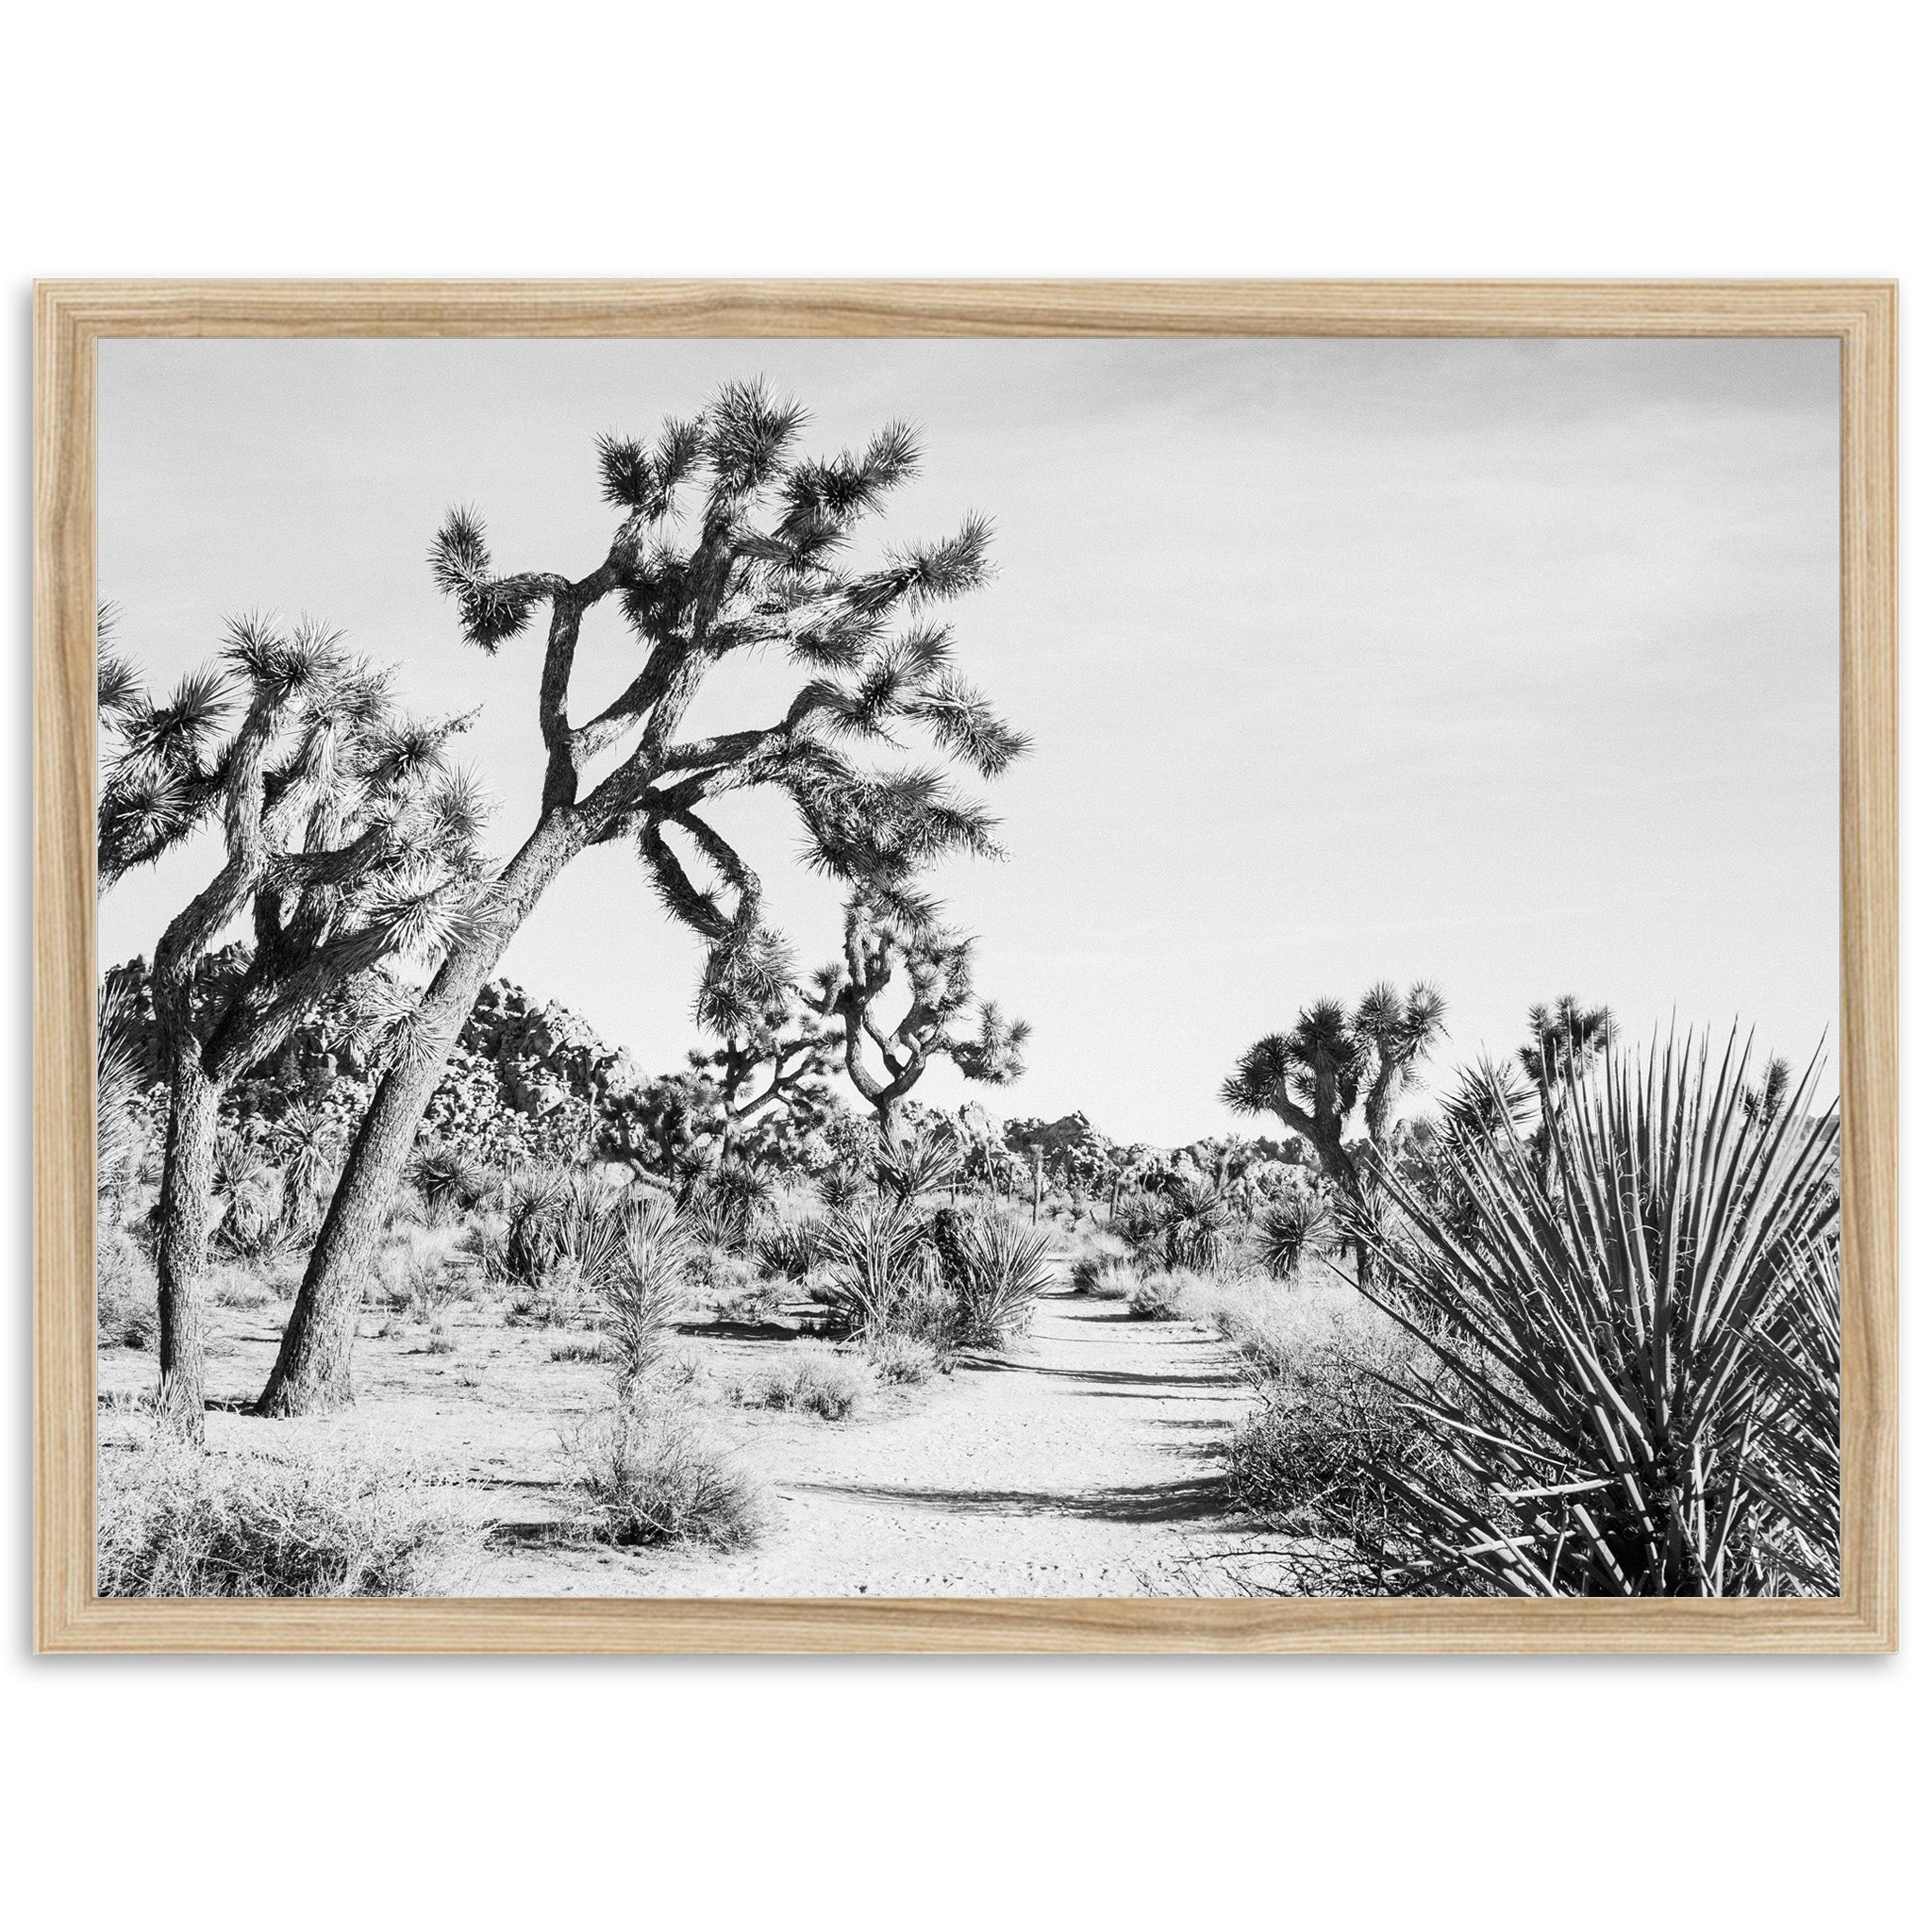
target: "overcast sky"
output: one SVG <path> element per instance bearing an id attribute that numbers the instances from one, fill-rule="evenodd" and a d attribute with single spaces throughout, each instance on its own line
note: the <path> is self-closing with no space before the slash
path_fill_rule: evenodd
<path id="1" fill-rule="evenodd" d="M 121 607 L 124 639 L 161 683 L 212 652 L 227 615 L 254 608 L 328 620 L 426 709 L 482 706 L 466 755 L 500 804 L 494 843 L 507 854 L 529 827 L 541 772 L 533 707 L 541 628 L 489 659 L 463 646 L 424 557 L 447 505 L 474 503 L 487 518 L 498 567 L 585 574 L 603 558 L 614 518 L 599 501 L 592 439 L 691 411 L 720 379 L 762 373 L 812 408 L 806 444 L 831 453 L 901 415 L 924 430 L 924 474 L 892 500 L 891 535 L 941 535 L 972 509 L 996 520 L 998 581 L 954 609 L 961 664 L 1037 741 L 1034 756 L 991 789 L 1011 858 L 943 875 L 958 919 L 982 936 L 981 989 L 1036 1024 L 1026 1078 L 984 1099 L 997 1115 L 1084 1112 L 1113 1136 L 1172 1144 L 1233 1125 L 1215 1091 L 1243 1047 L 1316 997 L 1426 976 L 1446 993 L 1450 1037 L 1435 1072 L 1518 1042 L 1528 1005 L 1565 991 L 1612 1006 L 1626 1030 L 1743 1022 L 1797 1059 L 1836 1034 L 1838 990 L 1838 366 L 1835 341 L 953 341 L 262 342 L 144 341 L 101 345 L 99 591 Z M 503 971 L 570 1006 L 653 1069 L 682 1062 L 697 959 L 622 850 L 588 854 L 560 880 L 510 947 Z M 752 800 L 723 813 L 808 962 L 836 950 L 837 898 L 795 865 L 796 833 L 782 809 Z M 117 887 L 102 907 L 102 962 L 143 953 L 213 862 L 207 841 Z M 788 679 L 770 662 L 720 675 L 689 721 L 691 734 L 768 721 Z M 579 717 L 628 677 L 637 647 L 612 608 L 587 625 Z M 966 1091 L 948 1068 L 918 1094 L 952 1106 Z"/>

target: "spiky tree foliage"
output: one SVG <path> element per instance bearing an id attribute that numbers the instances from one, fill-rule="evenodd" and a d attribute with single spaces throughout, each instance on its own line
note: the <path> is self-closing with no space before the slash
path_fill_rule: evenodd
<path id="1" fill-rule="evenodd" d="M 874 1110 L 885 1140 L 896 1139 L 901 1105 L 935 1060 L 949 1059 L 969 1081 L 1005 1086 L 1022 1075 L 1030 1023 L 1007 1017 L 995 1003 L 976 997 L 974 981 L 975 940 L 940 924 L 933 908 L 908 890 L 853 892 L 845 909 L 842 958 L 817 974 L 814 1003 L 842 1029 L 844 1066 L 854 1087 Z M 869 1063 L 868 1051 L 877 1054 L 878 1069 Z"/>
<path id="2" fill-rule="evenodd" d="M 919 466 L 917 439 L 902 425 L 888 425 L 861 450 L 816 459 L 797 451 L 805 411 L 755 382 L 724 385 L 692 420 L 668 422 L 654 442 L 607 436 L 597 449 L 603 496 L 618 521 L 607 553 L 586 575 L 497 570 L 477 514 L 453 510 L 431 546 L 431 568 L 472 646 L 494 653 L 547 614 L 535 714 L 546 768 L 537 823 L 498 878 L 499 915 L 491 929 L 451 948 L 420 1007 L 420 1054 L 387 1072 L 358 1134 L 319 1238 L 262 1404 L 270 1413 L 302 1412 L 349 1399 L 349 1354 L 361 1274 L 441 1064 L 502 950 L 564 867 L 592 845 L 632 843 L 669 911 L 700 937 L 708 952 L 700 1010 L 721 1030 L 759 1011 L 792 977 L 781 940 L 763 917 L 760 879 L 707 815 L 719 798 L 757 786 L 785 792 L 801 821 L 810 861 L 842 880 L 891 894 L 939 857 L 993 850 L 991 819 L 936 768 L 868 767 L 865 749 L 922 730 L 946 761 L 991 777 L 1025 747 L 954 668 L 952 635 L 933 613 L 987 580 L 990 526 L 974 518 L 951 538 L 856 558 L 854 538 Z M 694 698 L 720 664 L 763 653 L 784 656 L 803 675 L 782 714 L 741 730 L 691 739 L 678 736 Z M 572 713 L 574 673 L 586 617 L 609 603 L 621 610 L 639 652 L 637 671 L 616 697 L 587 717 Z"/>
<path id="3" fill-rule="evenodd" d="M 219 663 L 191 671 L 165 698 L 145 691 L 134 657 L 124 647 L 118 611 L 106 602 L 97 611 L 97 716 L 99 731 L 97 817 L 97 891 L 103 894 L 131 869 L 153 862 L 208 819 L 222 794 L 222 758 L 229 739 L 224 727 L 236 699 L 226 669 Z"/>
<path id="4" fill-rule="evenodd" d="M 1387 1291 L 1368 1291 L 1442 1365 L 1444 1382 L 1403 1390 L 1442 1458 L 1390 1473 L 1417 1567 L 1406 1589 L 1533 1595 L 1733 1594 L 1813 1586 L 1836 1547 L 1836 1464 L 1820 1454 L 1824 1433 L 1837 1441 L 1836 1400 L 1819 1394 L 1809 1445 L 1787 1421 L 1792 1381 L 1810 1382 L 1838 1352 L 1829 1283 L 1839 1227 L 1835 1107 L 1807 1118 L 1816 1068 L 1762 1125 L 1747 1114 L 1745 1054 L 1735 1039 L 1720 1057 L 1678 1040 L 1612 1062 L 1586 1086 L 1575 1078 L 1556 1126 L 1554 1187 L 1522 1141 L 1472 1137 L 1463 1146 L 1474 1221 L 1458 1229 L 1392 1174 L 1383 1178 L 1405 1212 L 1402 1240 L 1373 1239 Z"/>
<path id="5" fill-rule="evenodd" d="M 488 917 L 477 841 L 485 814 L 474 783 L 448 764 L 447 749 L 462 720 L 417 721 L 399 710 L 384 678 L 344 651 L 337 636 L 307 623 L 291 631 L 251 617 L 233 622 L 220 657 L 200 677 L 234 725 L 197 749 L 213 776 L 223 846 L 220 867 L 162 933 L 150 982 L 168 1096 L 157 1247 L 164 1414 L 188 1435 L 199 1436 L 205 1394 L 198 1294 L 217 1210 L 217 1123 L 223 1097 L 250 1069 L 279 1049 L 316 1004 L 397 962 L 427 965 Z M 245 920 L 254 942 L 244 969 L 227 975 L 202 972 L 218 939 Z"/>
<path id="6" fill-rule="evenodd" d="M 1311 1143 L 1325 1174 L 1351 1203 L 1364 1196 L 1365 1174 L 1360 1153 L 1346 1138 L 1358 1107 L 1368 1151 L 1382 1157 L 1390 1150 L 1395 1123 L 1395 1106 L 1441 1034 L 1445 1002 L 1435 989 L 1419 982 L 1405 995 L 1386 981 L 1370 990 L 1351 1012 L 1334 1000 L 1321 1000 L 1303 1009 L 1291 1033 L 1266 1036 L 1248 1049 L 1220 1091 L 1224 1105 L 1241 1114 L 1271 1113 Z"/>
<path id="7" fill-rule="evenodd" d="M 1586 1008 L 1567 992 L 1549 1004 L 1532 1006 L 1528 1017 L 1529 1041 L 1518 1050 L 1517 1060 L 1524 1073 L 1538 1089 L 1560 1095 L 1568 1091 L 1572 1078 L 1586 1075 L 1615 1039 L 1615 1021 L 1608 1007 Z"/>

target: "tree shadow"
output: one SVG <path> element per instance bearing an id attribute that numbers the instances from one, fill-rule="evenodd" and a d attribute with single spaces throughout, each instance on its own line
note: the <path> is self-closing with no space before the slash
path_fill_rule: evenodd
<path id="1" fill-rule="evenodd" d="M 1159 1483 L 1117 1486 L 1085 1491 L 970 1489 L 877 1484 L 844 1484 L 792 1481 L 786 1488 L 962 1515 L 1062 1516 L 1082 1520 L 1140 1524 L 1200 1520 L 1227 1514 L 1225 1485 L 1217 1474 Z"/>

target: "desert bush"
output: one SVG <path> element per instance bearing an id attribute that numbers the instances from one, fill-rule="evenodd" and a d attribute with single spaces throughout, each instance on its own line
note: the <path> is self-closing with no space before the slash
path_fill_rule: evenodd
<path id="1" fill-rule="evenodd" d="M 607 1346 L 600 1337 L 571 1337 L 552 1342 L 547 1349 L 548 1358 L 553 1361 L 573 1363 L 585 1362 L 601 1363 L 607 1359 Z"/>
<path id="2" fill-rule="evenodd" d="M 767 1274 L 801 1282 L 810 1271 L 816 1258 L 815 1223 L 777 1219 L 761 1229 L 752 1243 L 754 1258 Z"/>
<path id="3" fill-rule="evenodd" d="M 1084 1263 L 1076 1267 L 1074 1274 L 1075 1285 L 1079 1291 L 1092 1299 L 1109 1301 L 1129 1301 L 1142 1278 L 1141 1273 L 1125 1260 L 1092 1257 L 1091 1266 Z"/>
<path id="4" fill-rule="evenodd" d="M 732 1391 L 733 1397 L 745 1406 L 802 1410 L 830 1421 L 843 1420 L 859 1406 L 872 1385 L 872 1375 L 865 1360 L 856 1360 L 823 1344 L 803 1341 L 789 1345 L 784 1360 L 747 1378 Z"/>
<path id="5" fill-rule="evenodd" d="M 624 1265 L 629 1203 L 625 1196 L 590 1174 L 567 1174 L 555 1169 L 534 1168 L 518 1176 L 507 1205 L 503 1264 L 508 1278 L 526 1286 L 540 1286 L 556 1272 L 568 1269 L 592 1287 Z"/>
<path id="6" fill-rule="evenodd" d="M 1200 1278 L 1189 1272 L 1167 1269 L 1158 1269 L 1136 1276 L 1127 1296 L 1129 1313 L 1137 1319 L 1165 1321 L 1181 1319 L 1191 1311 L 1187 1299 Z"/>
<path id="7" fill-rule="evenodd" d="M 142 1244 L 125 1229 L 105 1218 L 97 1224 L 96 1333 L 100 1342 L 144 1350 L 154 1349 L 158 1340 L 158 1285 L 153 1262 Z"/>
<path id="8" fill-rule="evenodd" d="M 986 1211 L 965 1213 L 948 1207 L 935 1214 L 929 1235 L 938 1267 L 938 1281 L 943 1292 L 947 1340 L 956 1347 L 1000 1347 L 1029 1324 L 1035 1303 L 1054 1281 L 1050 1236 L 999 1214 Z"/>
<path id="9" fill-rule="evenodd" d="M 1828 1523 L 1835 1547 L 1838 1499 L 1822 1460 L 1791 1457 L 1771 1419 L 1790 1404 L 1761 1339 L 1803 1330 L 1822 1337 L 1830 1297 L 1802 1292 L 1838 1238 L 1837 1108 L 1807 1117 L 1817 1069 L 1774 1099 L 1754 1095 L 1735 1040 L 1714 1066 L 1708 1048 L 1677 1041 L 1608 1062 L 1588 1087 L 1572 1076 L 1543 1153 L 1516 1141 L 1466 1137 L 1457 1148 L 1473 1212 L 1459 1230 L 1400 1180 L 1387 1183 L 1406 1219 L 1402 1241 L 1367 1234 L 1380 1300 L 1446 1372 L 1443 1391 L 1416 1396 L 1416 1411 L 1441 1460 L 1391 1475 L 1401 1529 L 1417 1552 L 1408 1590 L 1550 1595 L 1733 1594 L 1816 1589 L 1819 1560 L 1793 1562 L 1790 1549 Z M 1805 1347 L 1788 1354 L 1801 1381 L 1822 1374 L 1823 1354 Z"/>
<path id="10" fill-rule="evenodd" d="M 704 1438 L 690 1412 L 676 1403 L 641 1406 L 621 1402 L 587 1417 L 564 1443 L 568 1474 L 579 1506 L 578 1527 L 587 1537 L 623 1546 L 694 1543 L 725 1550 L 748 1545 L 760 1535 L 765 1514 L 764 1498 L 755 1482 L 726 1453 Z"/>
<path id="11" fill-rule="evenodd" d="M 1161 1257 L 1170 1268 L 1206 1273 L 1222 1267 L 1229 1261 L 1241 1230 L 1241 1221 L 1224 1189 L 1209 1181 L 1183 1178 L 1173 1183 L 1166 1193 L 1161 1231 Z"/>
<path id="12" fill-rule="evenodd" d="M 928 1380 L 935 1372 L 943 1372 L 943 1358 L 933 1343 L 917 1337 L 887 1330 L 867 1339 L 862 1345 L 862 1354 L 881 1385 L 920 1385 Z"/>
<path id="13" fill-rule="evenodd" d="M 482 1532 L 463 1513 L 458 1487 L 345 1454 L 206 1455 L 157 1434 L 144 1448 L 103 1455 L 99 1472 L 97 1546 L 98 1590 L 105 1596 L 195 1597 L 394 1596 L 433 1595 L 458 1586 L 480 1549 Z"/>

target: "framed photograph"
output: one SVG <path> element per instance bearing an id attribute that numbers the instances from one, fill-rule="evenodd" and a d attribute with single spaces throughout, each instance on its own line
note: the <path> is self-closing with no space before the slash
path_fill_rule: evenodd
<path id="1" fill-rule="evenodd" d="M 36 1641 L 43 1651 L 1875 1651 L 1896 1640 L 1896 291 L 1890 283 L 50 283 L 36 298 Z"/>

